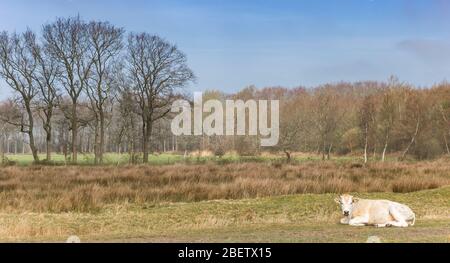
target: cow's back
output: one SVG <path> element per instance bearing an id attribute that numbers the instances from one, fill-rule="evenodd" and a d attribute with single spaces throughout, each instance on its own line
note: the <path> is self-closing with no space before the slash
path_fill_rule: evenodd
<path id="1" fill-rule="evenodd" d="M 368 217 L 368 224 L 381 224 L 391 219 L 389 212 L 389 202 L 382 200 L 373 200 L 361 199 L 355 204 L 354 209 L 352 213 L 352 217 Z"/>
<path id="2" fill-rule="evenodd" d="M 369 205 L 370 203 L 369 216 L 369 224 L 373 225 L 374 224 L 383 224 L 387 222 L 392 220 L 392 216 L 389 211 L 389 202 L 384 200 L 370 200 Z"/>

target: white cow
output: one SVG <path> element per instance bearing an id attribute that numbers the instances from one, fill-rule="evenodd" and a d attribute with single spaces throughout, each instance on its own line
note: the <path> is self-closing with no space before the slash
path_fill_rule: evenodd
<path id="1" fill-rule="evenodd" d="M 334 200 L 341 206 L 343 214 L 345 217 L 340 220 L 341 224 L 347 224 L 353 226 L 365 226 L 370 225 L 378 227 L 404 227 L 413 226 L 415 223 L 415 215 L 411 209 L 407 206 L 399 203 L 386 200 L 370 200 L 354 198 L 352 195 L 343 195 Z"/>

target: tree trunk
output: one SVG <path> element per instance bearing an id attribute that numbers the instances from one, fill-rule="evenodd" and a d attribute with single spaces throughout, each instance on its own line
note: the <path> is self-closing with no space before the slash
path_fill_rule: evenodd
<path id="1" fill-rule="evenodd" d="M 373 160 L 376 160 L 376 153 L 377 147 L 376 149 L 376 144 L 374 144 L 373 153 Z"/>
<path id="2" fill-rule="evenodd" d="M 49 130 L 48 132 L 47 130 L 46 141 L 46 159 L 47 161 L 51 161 L 51 130 Z"/>
<path id="3" fill-rule="evenodd" d="M 134 162 L 134 150 L 133 141 L 128 138 L 127 141 L 127 147 L 129 158 L 128 162 L 130 163 L 128 164 L 133 164 Z"/>
<path id="4" fill-rule="evenodd" d="M 38 152 L 36 147 L 35 144 L 34 136 L 33 131 L 34 125 L 34 121 L 31 109 L 29 104 L 25 104 L 28 116 L 28 123 L 29 125 L 27 133 L 28 133 L 29 139 L 29 145 L 32 152 L 34 162 L 37 163 L 39 162 Z"/>
<path id="5" fill-rule="evenodd" d="M 366 124 L 365 131 L 366 129 L 365 134 L 365 139 L 364 154 L 364 163 L 367 163 L 368 161 L 367 151 L 368 149 L 368 128 Z"/>
<path id="6" fill-rule="evenodd" d="M 442 105 L 441 106 L 440 108 L 444 123 L 446 123 L 450 124 L 450 123 L 447 118 L 445 114 L 445 112 Z M 445 144 L 446 146 L 447 154 L 450 155 L 450 149 L 447 138 L 447 136 L 444 132 L 443 138 L 444 137 Z M 448 132 L 449 136 L 450 134 L 450 129 Z"/>
<path id="7" fill-rule="evenodd" d="M 174 136 L 172 136 L 171 141 L 171 146 L 172 152 L 175 152 L 175 149 Z"/>
<path id="8" fill-rule="evenodd" d="M 99 123 L 97 119 L 95 121 L 94 138 L 94 163 L 97 164 L 99 163 L 99 128 Z"/>
<path id="9" fill-rule="evenodd" d="M 144 140 L 144 155 L 143 159 L 144 163 L 148 163 L 149 161 L 149 156 L 151 139 L 152 129 L 152 123 L 150 119 L 148 119 L 147 122 L 145 135 Z"/>
<path id="10" fill-rule="evenodd" d="M 385 155 L 387 150 L 388 144 L 386 141 L 384 148 L 383 147 L 382 158 L 382 162 L 385 162 Z"/>
<path id="11" fill-rule="evenodd" d="M 46 159 L 47 161 L 51 161 L 51 153 L 52 149 L 51 145 L 52 131 L 52 125 L 51 121 L 52 115 L 52 111 L 53 105 L 52 106 L 51 104 L 47 110 L 46 118 L 44 126 L 44 129 L 46 133 Z"/>
<path id="12" fill-rule="evenodd" d="M 413 136 L 412 137 L 410 142 L 405 150 L 402 155 L 401 160 L 404 160 L 406 156 L 407 153 L 409 152 L 410 148 L 414 143 L 419 130 L 420 124 L 420 119 L 418 119 L 417 122 L 415 132 Z"/>
<path id="13" fill-rule="evenodd" d="M 175 138 L 175 151 L 178 152 L 178 141 L 176 135 Z"/>
<path id="14" fill-rule="evenodd" d="M 142 129 L 143 137 L 142 151 L 143 153 L 143 163 L 148 163 L 148 148 L 147 144 L 148 144 L 147 128 L 147 124 L 145 119 L 144 118 L 143 123 Z"/>
<path id="15" fill-rule="evenodd" d="M 72 110 L 71 122 L 72 134 L 72 161 L 75 165 L 77 162 L 77 144 L 78 130 L 77 111 L 77 102 L 74 100 L 73 99 Z"/>
<path id="16" fill-rule="evenodd" d="M 285 150 L 284 149 L 285 156 L 286 154 L 287 162 L 290 163 L 291 161 L 291 155 L 289 151 Z"/>
<path id="17" fill-rule="evenodd" d="M 389 137 L 387 133 L 385 140 L 385 143 L 382 154 L 382 162 L 385 162 L 385 157 L 388 146 L 388 141 Z"/>
<path id="18" fill-rule="evenodd" d="M 4 162 L 5 157 L 4 152 L 4 137 L 6 136 L 1 136 L 2 139 L 0 143 L 0 163 L 3 164 Z"/>
<path id="19" fill-rule="evenodd" d="M 105 135 L 104 124 L 105 120 L 103 110 L 102 108 L 100 111 L 100 135 L 99 152 L 99 161 L 101 165 L 103 162 L 104 143 L 105 139 Z"/>
<path id="20" fill-rule="evenodd" d="M 33 129 L 30 128 L 29 131 L 29 137 L 30 143 L 29 145 L 32 152 L 34 162 L 37 163 L 39 162 L 38 152 L 36 146 L 35 148 L 35 143 L 33 133 Z"/>
<path id="21" fill-rule="evenodd" d="M 63 150 L 65 162 L 67 165 L 68 159 L 69 149 L 68 145 L 69 137 L 69 130 L 67 129 L 66 128 L 64 132 L 65 136 L 64 134 L 63 146 Z"/>
<path id="22" fill-rule="evenodd" d="M 322 143 L 322 161 L 326 160 L 325 159 L 325 149 L 326 151 L 325 147 L 326 148 L 325 144 L 325 140 L 323 140 Z"/>
<path id="23" fill-rule="evenodd" d="M 444 136 L 444 141 L 446 146 L 447 154 L 450 155 L 450 149 L 447 138 L 446 134 L 444 134 L 443 138 Z"/>
<path id="24" fill-rule="evenodd" d="M 331 143 L 328 149 L 327 154 L 327 160 L 330 160 L 331 158 L 331 152 L 333 144 Z"/>

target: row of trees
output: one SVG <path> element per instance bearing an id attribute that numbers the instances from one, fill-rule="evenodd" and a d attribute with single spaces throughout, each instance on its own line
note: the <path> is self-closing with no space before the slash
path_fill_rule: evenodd
<path id="1" fill-rule="evenodd" d="M 60 137 L 70 138 L 71 153 L 71 160 L 76 164 L 80 143 L 79 131 L 87 127 L 93 130 L 93 143 L 96 163 L 102 163 L 105 149 L 105 140 L 106 128 L 113 119 L 114 102 L 119 102 L 118 110 L 122 116 L 134 130 L 141 124 L 143 161 L 147 162 L 150 149 L 150 141 L 154 123 L 163 118 L 169 113 L 171 102 L 179 96 L 179 90 L 195 79 L 194 75 L 188 66 L 186 57 L 176 46 L 157 36 L 146 33 L 130 33 L 126 42 L 124 29 L 112 25 L 107 22 L 92 21 L 87 23 L 78 17 L 57 19 L 55 22 L 44 25 L 39 35 L 29 29 L 23 34 L 0 32 L 0 76 L 14 92 L 15 97 L 2 105 L 1 119 L 3 123 L 3 131 L 9 126 L 17 127 L 29 137 L 27 143 L 35 161 L 39 162 L 38 149 L 35 138 L 35 128 L 40 126 L 45 133 L 47 160 L 51 159 L 54 129 L 55 124 L 61 127 Z M 135 115 L 140 119 L 140 123 L 134 122 Z M 41 120 L 41 124 L 35 123 L 36 116 Z"/>
<path id="2" fill-rule="evenodd" d="M 280 125 L 280 141 L 278 145 L 269 149 L 260 147 L 259 136 L 172 136 L 170 129 L 171 113 L 152 121 L 151 139 L 148 148 L 158 152 L 169 151 L 185 151 L 209 150 L 220 156 L 228 151 L 235 151 L 242 155 L 256 155 L 264 151 L 283 151 L 290 160 L 292 152 L 315 152 L 321 154 L 323 159 L 329 159 L 332 154 L 346 154 L 361 155 L 366 162 L 370 157 L 385 161 L 387 153 L 395 153 L 402 160 L 409 154 L 420 159 L 432 158 L 445 154 L 450 154 L 450 84 L 443 83 L 428 89 L 418 89 L 394 79 L 384 83 L 371 82 L 353 83 L 341 83 L 308 89 L 303 88 L 287 89 L 282 87 L 259 89 L 248 87 L 235 94 L 228 94 L 218 91 L 209 91 L 204 94 L 204 101 L 211 99 L 225 100 L 230 99 L 279 99 L 281 108 Z M 141 109 L 135 94 L 128 90 L 116 94 L 105 112 L 104 151 L 111 152 L 127 152 L 132 157 L 131 161 L 135 162 L 142 158 L 145 131 L 142 127 L 147 127 L 140 113 Z M 70 119 L 66 116 L 65 110 L 70 108 L 72 102 L 68 99 L 61 99 L 54 110 L 51 124 L 52 132 L 49 144 L 44 119 L 33 127 L 38 152 L 50 148 L 69 157 L 72 144 Z M 98 133 L 98 118 L 87 96 L 78 102 L 76 115 L 79 119 L 79 136 L 76 142 L 78 151 L 85 153 L 96 152 Z M 11 153 L 24 152 L 28 151 L 29 141 L 18 133 L 17 126 L 4 121 L 1 127 L 3 149 Z M 20 120 L 26 112 L 21 104 L 13 101 L 5 101 L 0 106 L 0 112 L 3 117 L 8 116 L 12 119 Z M 33 116 L 39 118 L 41 110 L 33 107 Z"/>
<path id="3" fill-rule="evenodd" d="M 429 88 L 417 89 L 410 85 L 399 82 L 397 78 L 391 77 L 386 83 L 368 82 L 351 84 L 347 83 L 342 83 L 334 85 L 326 85 L 310 91 L 301 89 L 297 90 L 298 96 L 288 96 L 285 110 L 291 113 L 285 117 L 281 128 L 282 138 L 281 148 L 287 152 L 299 150 L 308 151 L 315 151 L 322 154 L 323 159 L 329 158 L 332 152 L 346 154 L 356 152 L 362 152 L 365 163 L 371 157 L 385 161 L 387 153 L 396 152 L 400 159 L 405 159 L 407 155 L 412 155 L 420 159 L 432 158 L 444 154 L 450 155 L 449 139 L 450 135 L 450 85 L 445 83 Z"/>
<path id="4" fill-rule="evenodd" d="M 427 88 L 416 88 L 393 77 L 384 82 L 368 82 L 328 84 L 309 89 L 301 87 L 290 89 L 279 87 L 257 89 L 252 86 L 230 95 L 220 91 L 209 91 L 204 94 L 203 102 L 209 99 L 227 100 L 276 99 L 280 100 L 280 143 L 271 149 L 260 148 L 259 136 L 173 136 L 170 131 L 171 112 L 170 107 L 173 101 L 184 96 L 182 88 L 195 79 L 187 64 L 186 56 L 175 46 L 157 36 L 144 33 L 136 34 L 130 33 L 125 42 L 125 31 L 106 22 L 86 22 L 76 17 L 63 19 L 44 25 L 39 35 L 29 30 L 21 34 L 0 32 L 0 76 L 14 92 L 15 97 L 0 103 L 0 150 L 11 152 L 32 152 L 35 161 L 39 161 L 39 152 L 47 151 L 46 159 L 50 161 L 52 152 L 64 153 L 67 158 L 76 163 L 78 152 L 94 152 L 96 164 L 103 162 L 103 152 L 128 152 L 133 162 L 140 160 L 147 162 L 151 151 L 182 151 L 208 150 L 220 155 L 228 151 L 236 151 L 242 155 L 254 155 L 266 151 L 283 151 L 289 160 L 293 152 L 315 152 L 321 154 L 323 159 L 330 159 L 332 154 L 361 154 L 366 163 L 370 157 L 385 161 L 387 153 L 397 153 L 401 160 L 412 154 L 420 159 L 431 158 L 444 154 L 450 154 L 450 84 L 444 83 Z"/>
<path id="5" fill-rule="evenodd" d="M 178 140 L 183 145 L 191 145 L 190 150 L 210 150 L 219 154 L 229 151 L 235 151 L 244 155 L 254 155 L 266 151 L 283 151 L 289 161 L 293 152 L 319 153 L 324 159 L 330 159 L 332 154 L 350 154 L 362 157 L 366 163 L 370 158 L 385 161 L 387 153 L 394 154 L 401 160 L 409 156 L 419 159 L 427 159 L 450 154 L 450 84 L 445 82 L 428 88 L 418 88 L 400 81 L 395 77 L 390 77 L 386 82 L 365 82 L 328 84 L 312 88 L 301 87 L 290 89 L 279 87 L 259 89 L 248 87 L 235 94 L 225 94 L 219 91 L 211 91 L 204 94 L 204 101 L 211 98 L 224 101 L 228 99 L 243 100 L 256 99 L 278 99 L 280 103 L 280 140 L 278 145 L 269 149 L 261 148 L 258 136 L 219 136 L 209 137 L 203 136 L 199 138 L 183 137 Z"/>

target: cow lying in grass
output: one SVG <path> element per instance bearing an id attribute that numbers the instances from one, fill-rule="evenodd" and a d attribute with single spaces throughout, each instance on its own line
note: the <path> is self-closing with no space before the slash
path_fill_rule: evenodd
<path id="1" fill-rule="evenodd" d="M 411 209 L 407 206 L 399 203 L 386 200 L 370 200 L 354 198 L 352 195 L 343 195 L 334 200 L 341 206 L 343 214 L 345 217 L 340 220 L 341 224 L 347 224 L 353 226 L 365 226 L 369 225 L 379 227 L 404 227 L 413 226 L 415 222 L 415 215 Z"/>

